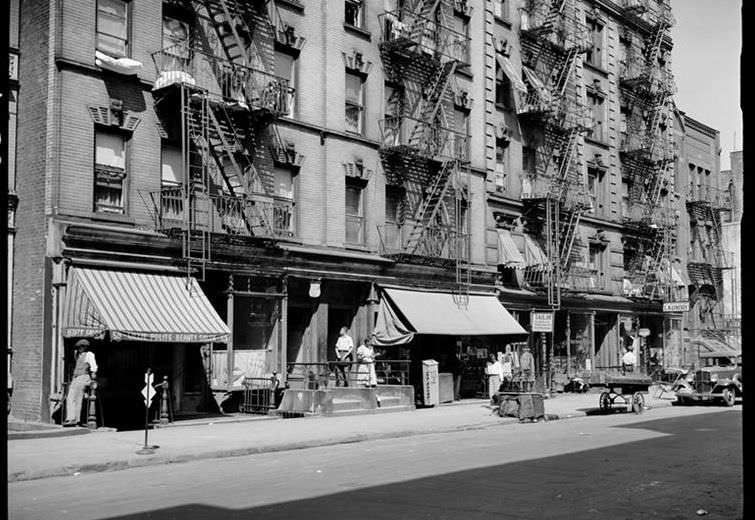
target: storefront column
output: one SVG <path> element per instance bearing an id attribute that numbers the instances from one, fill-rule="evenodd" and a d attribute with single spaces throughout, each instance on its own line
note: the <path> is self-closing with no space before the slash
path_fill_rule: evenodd
<path id="1" fill-rule="evenodd" d="M 279 336 L 280 340 L 279 359 L 279 376 L 283 382 L 287 374 L 287 351 L 288 347 L 287 336 L 288 295 L 288 279 L 287 275 L 283 275 L 281 279 L 281 291 L 283 295 L 280 301 L 280 314 L 281 316 L 279 321 L 280 331 Z"/>
<path id="2" fill-rule="evenodd" d="M 234 326 L 234 283 L 233 276 L 231 273 L 228 278 L 227 301 L 227 325 L 230 331 L 227 343 L 227 359 L 226 376 L 227 388 L 229 392 L 232 390 L 233 382 L 234 352 L 233 346 Z"/>
<path id="3" fill-rule="evenodd" d="M 567 377 L 570 378 L 572 377 L 571 352 L 571 327 L 570 318 L 571 314 L 567 309 L 566 314 L 565 328 L 566 338 L 566 344 L 567 366 Z"/>
<path id="4" fill-rule="evenodd" d="M 595 369 L 595 311 L 590 313 L 590 323 L 589 327 L 590 333 L 590 373 L 592 373 Z"/>

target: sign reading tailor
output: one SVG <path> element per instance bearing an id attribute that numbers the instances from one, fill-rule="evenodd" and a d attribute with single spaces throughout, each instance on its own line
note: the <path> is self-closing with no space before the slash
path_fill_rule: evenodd
<path id="1" fill-rule="evenodd" d="M 551 312 L 538 312 L 532 311 L 531 316 L 532 332 L 553 332 L 553 318 L 554 314 Z"/>
<path id="2" fill-rule="evenodd" d="M 685 312 L 689 311 L 689 304 L 688 300 L 683 302 L 667 302 L 663 303 L 663 312 Z"/>

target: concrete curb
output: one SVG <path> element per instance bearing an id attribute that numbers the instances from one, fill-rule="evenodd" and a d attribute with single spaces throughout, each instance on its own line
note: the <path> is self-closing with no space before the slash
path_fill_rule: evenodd
<path id="1" fill-rule="evenodd" d="M 34 471 L 23 471 L 8 474 L 8 483 L 64 476 L 71 476 L 81 473 L 91 473 L 121 470 L 147 466 L 179 463 L 211 459 L 217 459 L 313 448 L 368 441 L 410 437 L 424 435 L 486 429 L 520 423 L 516 418 L 501 418 L 498 422 L 472 423 L 448 427 L 425 429 L 399 430 L 374 434 L 358 434 L 307 441 L 298 441 L 280 444 L 260 445 L 228 450 L 209 451 L 200 453 L 170 456 L 162 456 L 158 454 L 138 459 L 120 460 L 91 464 L 64 466 Z M 567 414 L 548 414 L 547 420 L 562 420 L 587 416 L 586 412 L 577 411 Z M 668 403 L 660 403 L 648 408 L 648 410 L 672 405 Z"/>

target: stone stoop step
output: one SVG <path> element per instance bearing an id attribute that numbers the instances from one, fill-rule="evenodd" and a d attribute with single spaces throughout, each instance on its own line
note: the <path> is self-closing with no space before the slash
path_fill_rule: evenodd
<path id="1" fill-rule="evenodd" d="M 333 411 L 341 411 L 346 410 L 361 409 L 361 400 L 357 399 L 332 398 L 332 407 Z"/>
<path id="2" fill-rule="evenodd" d="M 358 415 L 375 414 L 399 412 L 412 411 L 416 408 L 408 405 L 388 406 L 381 406 L 380 408 L 370 409 L 363 409 L 361 408 L 357 409 L 335 410 L 331 413 L 321 415 L 324 417 L 332 417 L 336 416 L 341 417 L 345 416 Z"/>

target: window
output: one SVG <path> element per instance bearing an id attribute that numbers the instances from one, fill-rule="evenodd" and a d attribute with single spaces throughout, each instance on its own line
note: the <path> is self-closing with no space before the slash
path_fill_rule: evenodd
<path id="1" fill-rule="evenodd" d="M 183 159 L 180 147 L 172 144 L 163 144 L 162 149 L 162 160 L 161 183 L 163 187 L 173 187 L 180 186 L 184 183 L 183 163 Z"/>
<path id="2" fill-rule="evenodd" d="M 591 276 L 591 286 L 594 288 L 603 288 L 604 284 L 604 267 L 603 263 L 605 247 L 601 244 L 590 244 L 589 248 L 588 269 L 595 271 L 594 276 Z"/>
<path id="3" fill-rule="evenodd" d="M 590 197 L 592 201 L 593 208 L 597 209 L 600 203 L 600 180 L 597 171 L 592 169 L 588 169 L 587 184 L 588 182 L 588 192 Z"/>
<path id="4" fill-rule="evenodd" d="M 587 23 L 590 34 L 592 47 L 587 52 L 587 62 L 599 68 L 603 68 L 603 64 L 604 34 L 603 25 L 595 20 L 591 19 L 587 19 Z"/>
<path id="5" fill-rule="evenodd" d="M 622 180 L 621 189 L 621 202 L 622 216 L 626 217 L 630 216 L 629 212 L 630 202 L 630 198 L 631 186 L 630 182 L 626 180 Z"/>
<path id="6" fill-rule="evenodd" d="M 385 230 L 383 238 L 385 249 L 392 251 L 400 250 L 401 246 L 400 241 L 401 209 L 403 197 L 403 191 L 397 187 L 386 186 L 385 195 Z"/>
<path id="7" fill-rule="evenodd" d="M 506 175 L 505 172 L 505 158 L 506 148 L 501 140 L 496 140 L 496 156 L 494 176 L 494 182 L 496 191 L 505 191 L 505 186 Z"/>
<path id="8" fill-rule="evenodd" d="M 163 49 L 173 48 L 177 50 L 180 48 L 188 48 L 189 43 L 190 27 L 187 22 L 170 16 L 164 15 L 163 20 L 162 45 Z"/>
<path id="9" fill-rule="evenodd" d="M 283 52 L 277 51 L 275 53 L 275 65 L 274 74 L 286 81 L 289 88 L 293 88 L 295 85 L 295 58 L 291 55 Z M 289 90 L 287 107 L 287 111 L 284 111 L 284 115 L 290 117 L 294 117 L 295 109 L 295 99 L 291 90 Z"/>
<path id="10" fill-rule="evenodd" d="M 121 0 L 97 0 L 96 49 L 110 56 L 118 58 L 127 56 L 128 52 L 128 4 Z"/>
<path id="11" fill-rule="evenodd" d="M 468 42 L 469 32 L 469 21 L 464 17 L 454 16 L 454 25 L 453 29 L 457 33 L 453 35 L 454 44 L 453 48 L 455 57 L 464 63 L 469 63 L 469 46 Z"/>
<path id="12" fill-rule="evenodd" d="M 361 76 L 346 71 L 345 86 L 345 116 L 346 130 L 350 132 L 361 134 L 363 125 L 362 119 L 363 109 L 363 80 Z"/>
<path id="13" fill-rule="evenodd" d="M 95 135 L 95 169 L 94 212 L 125 214 L 124 187 L 126 172 L 126 138 L 121 134 L 96 130 Z"/>
<path id="14" fill-rule="evenodd" d="M 295 201 L 295 192 L 294 173 L 290 168 L 280 167 L 274 167 L 275 189 L 275 194 L 276 200 L 273 210 L 273 223 L 276 235 L 287 233 L 293 236 L 295 229 L 294 207 Z"/>
<path id="15" fill-rule="evenodd" d="M 453 157 L 467 158 L 468 154 L 468 148 L 469 120 L 467 112 L 454 109 L 454 122 L 455 128 Z"/>
<path id="16" fill-rule="evenodd" d="M 345 0 L 345 24 L 361 28 L 363 23 L 363 8 L 361 0 Z"/>
<path id="17" fill-rule="evenodd" d="M 605 127 L 605 105 L 603 96 L 588 94 L 588 103 L 591 107 L 592 121 L 593 124 L 591 138 L 596 141 L 602 142 L 606 142 Z"/>
<path id="18" fill-rule="evenodd" d="M 504 72 L 500 65 L 496 64 L 496 78 L 495 101 L 496 106 L 506 109 L 512 108 L 511 103 L 511 82 Z"/>
<path id="19" fill-rule="evenodd" d="M 504 20 L 509 20 L 509 4 L 508 0 L 493 0 L 493 11 L 495 17 Z"/>
<path id="20" fill-rule="evenodd" d="M 522 150 L 522 155 L 523 161 L 522 168 L 525 173 L 533 176 L 536 172 L 536 152 L 535 148 L 525 146 Z"/>
<path id="21" fill-rule="evenodd" d="M 363 185 L 347 179 L 345 191 L 345 220 L 346 220 L 345 239 L 346 243 L 363 244 L 363 229 L 364 225 L 362 201 L 362 197 Z"/>

